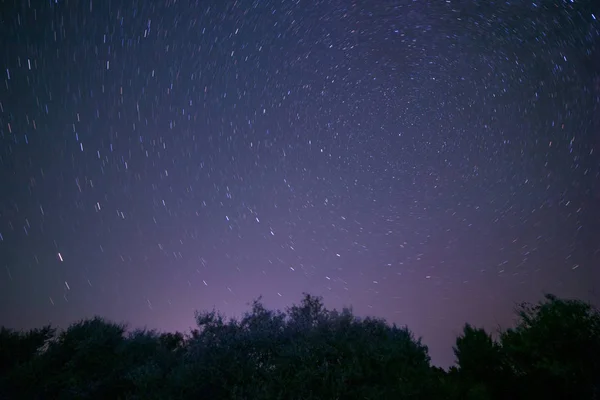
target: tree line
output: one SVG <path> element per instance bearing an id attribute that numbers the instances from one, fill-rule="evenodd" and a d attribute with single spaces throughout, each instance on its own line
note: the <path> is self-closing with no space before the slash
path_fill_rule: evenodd
<path id="1" fill-rule="evenodd" d="M 588 400 L 600 399 L 600 313 L 596 307 L 579 300 L 560 299 L 549 294 L 537 304 L 522 303 L 516 307 L 516 325 L 493 336 L 483 329 L 466 324 L 455 344 L 456 363 L 448 371 L 431 365 L 427 347 L 406 328 L 388 324 L 383 319 L 354 317 L 351 308 L 340 311 L 326 309 L 321 298 L 306 294 L 301 302 L 283 311 L 266 309 L 260 299 L 253 302 L 249 311 L 239 319 L 226 319 L 215 311 L 196 313 L 197 328 L 188 333 L 163 333 L 151 330 L 128 331 L 124 325 L 110 322 L 98 317 L 77 322 L 61 332 L 50 326 L 24 332 L 1 328 L 0 333 L 0 399 L 237 399 L 258 400 L 293 399 L 302 400 L 325 399 L 460 399 L 485 400 L 556 399 Z"/>

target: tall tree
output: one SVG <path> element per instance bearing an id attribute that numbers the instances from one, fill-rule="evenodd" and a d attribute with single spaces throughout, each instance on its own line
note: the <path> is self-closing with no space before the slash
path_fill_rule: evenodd
<path id="1" fill-rule="evenodd" d="M 504 368 L 501 348 L 484 329 L 474 327 L 467 323 L 463 329 L 463 333 L 457 337 L 454 349 L 458 368 L 458 376 L 462 393 L 465 398 L 490 399 L 503 398 L 508 378 Z"/>
<path id="2" fill-rule="evenodd" d="M 599 395 L 600 383 L 600 312 L 591 305 L 579 300 L 564 300 L 551 295 L 546 295 L 544 300 L 537 304 L 521 304 L 517 310 L 519 320 L 516 327 L 505 332 L 501 338 L 502 347 L 510 363 L 513 372 L 519 379 L 525 395 L 548 399 L 591 399 Z"/>

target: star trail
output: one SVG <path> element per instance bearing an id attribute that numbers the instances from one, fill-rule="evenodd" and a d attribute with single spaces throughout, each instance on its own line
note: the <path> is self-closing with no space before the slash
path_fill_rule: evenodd
<path id="1" fill-rule="evenodd" d="M 451 364 L 453 339 L 466 321 L 492 329 L 510 325 L 515 302 L 539 300 L 545 292 L 597 302 L 600 264 L 600 6 L 592 1 L 417 1 L 297 0 L 115 1 L 13 0 L 0 2 L 0 324 L 13 328 L 31 328 L 50 322 L 61 327 L 96 314 L 135 326 L 184 331 L 194 324 L 194 310 L 217 309 L 229 316 L 241 315 L 251 300 L 262 295 L 267 306 L 280 309 L 299 301 L 303 292 L 323 296 L 327 308 L 352 306 L 357 315 L 374 315 L 408 327 L 425 341 L 435 364 Z"/>

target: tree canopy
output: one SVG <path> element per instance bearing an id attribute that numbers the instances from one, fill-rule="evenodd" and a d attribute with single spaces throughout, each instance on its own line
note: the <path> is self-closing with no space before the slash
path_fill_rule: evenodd
<path id="1" fill-rule="evenodd" d="M 18 332 L 4 328 L 0 329 L 0 399 L 303 399 L 600 399 L 600 314 L 597 309 L 581 301 L 560 299 L 550 294 L 537 304 L 520 304 L 516 310 L 517 322 L 512 328 L 498 332 L 497 339 L 483 329 L 466 324 L 455 345 L 456 364 L 447 371 L 431 365 L 427 347 L 406 327 L 399 327 L 377 318 L 358 318 L 349 308 L 339 311 L 326 309 L 321 298 L 306 294 L 301 303 L 283 311 L 266 309 L 260 298 L 252 303 L 249 311 L 239 319 L 227 319 L 214 310 L 195 313 L 197 328 L 188 333 L 164 333 L 151 330 L 127 330 L 125 326 L 98 317 L 77 322 L 62 332 L 48 326 L 26 332 Z"/>

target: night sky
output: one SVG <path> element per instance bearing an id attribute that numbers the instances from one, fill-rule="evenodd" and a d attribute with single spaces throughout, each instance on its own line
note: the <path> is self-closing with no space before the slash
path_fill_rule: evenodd
<path id="1" fill-rule="evenodd" d="M 491 329 L 510 326 L 515 302 L 536 301 L 546 292 L 598 302 L 600 286 L 600 4 L 594 1 L 569 1 L 276 0 L 116 1 L 0 0 L 0 324 L 13 328 L 32 328 L 50 322 L 61 327 L 96 314 L 137 327 L 184 331 L 194 324 L 194 310 L 218 309 L 229 316 L 239 315 L 260 294 L 268 307 L 281 309 L 301 300 L 302 292 L 323 296 L 327 308 L 352 307 L 358 316 L 374 315 L 411 328 L 429 347 L 434 364 L 452 363 L 452 343 L 466 321 Z"/>

